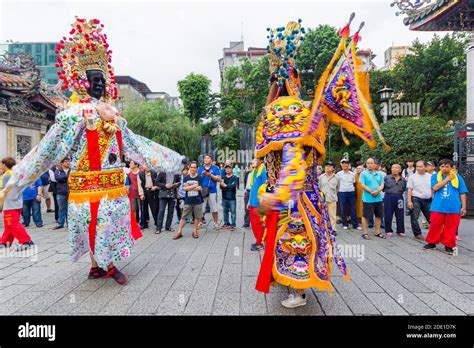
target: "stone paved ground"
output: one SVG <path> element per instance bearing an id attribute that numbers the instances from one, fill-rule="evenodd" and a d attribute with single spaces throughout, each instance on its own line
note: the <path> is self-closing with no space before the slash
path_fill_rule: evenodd
<path id="1" fill-rule="evenodd" d="M 384 315 L 474 315 L 474 220 L 463 219 L 460 231 L 463 241 L 459 243 L 459 256 L 449 256 L 440 251 L 425 251 L 421 249 L 423 244 L 411 237 L 395 237 L 385 240 L 374 238 L 368 241 L 361 239 L 359 231 L 339 231 L 337 241 L 352 257 L 346 257 L 352 280 L 346 283 L 336 270 L 332 280 L 334 291 L 332 296 L 320 291 L 307 291 L 309 297 L 308 306 L 296 309 L 285 309 L 278 303 L 288 295 L 287 288 L 279 286 L 273 288 L 268 295 L 258 293 L 254 288 L 262 253 L 249 251 L 253 238 L 251 230 L 240 228 L 235 232 L 206 230 L 201 232 L 201 237 L 196 240 L 191 237 L 190 226 L 186 228 L 184 238 L 174 242 L 169 232 L 156 236 L 151 229 L 144 230 L 144 237 L 138 241 L 131 257 L 118 265 L 130 274 L 130 283 L 122 288 L 112 280 L 86 280 L 90 261 L 87 256 L 77 263 L 68 262 L 67 230 L 53 231 L 52 214 L 45 214 L 47 224 L 42 229 L 32 228 L 28 229 L 38 247 L 37 252 L 31 259 L 0 255 L 0 314 L 33 315 L 135 314 L 144 315 Z M 242 225 L 243 199 L 239 191 L 238 212 L 238 226 Z"/>

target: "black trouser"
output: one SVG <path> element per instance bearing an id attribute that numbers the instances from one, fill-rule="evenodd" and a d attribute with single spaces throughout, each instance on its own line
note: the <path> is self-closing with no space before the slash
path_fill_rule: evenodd
<path id="1" fill-rule="evenodd" d="M 59 205 L 57 199 L 57 194 L 55 193 L 53 193 L 54 208 L 55 220 L 57 223 L 59 216 Z"/>
<path id="2" fill-rule="evenodd" d="M 422 233 L 418 221 L 419 216 L 421 211 L 425 217 L 428 222 L 430 221 L 430 212 L 431 198 L 427 199 L 423 199 L 416 197 L 412 197 L 413 208 L 410 211 L 410 217 L 412 230 L 415 236 L 416 236 Z"/>
<path id="3" fill-rule="evenodd" d="M 244 207 L 245 211 L 244 220 L 244 226 L 250 226 L 250 210 L 246 208 L 249 202 L 250 196 L 250 192 L 249 190 L 245 190 L 244 197 Z"/>
<path id="4" fill-rule="evenodd" d="M 144 194 L 145 198 L 143 202 L 144 212 L 142 217 L 141 222 L 142 227 L 146 225 L 147 225 L 147 221 L 149 220 L 149 207 L 150 207 L 154 221 L 155 226 L 157 226 L 157 217 L 159 209 L 159 201 L 157 195 L 157 191 L 153 191 L 149 189 L 145 189 Z"/>
<path id="5" fill-rule="evenodd" d="M 165 227 L 166 229 L 170 229 L 171 227 L 174 211 L 175 202 L 175 198 L 160 198 L 158 218 L 157 229 L 161 229 L 163 225 L 164 216 L 166 207 L 167 207 L 167 215 Z"/>
<path id="6" fill-rule="evenodd" d="M 176 211 L 178 220 L 181 220 L 182 214 L 182 209 L 180 205 L 183 200 L 182 198 L 177 198 L 176 201 Z"/>
<path id="7" fill-rule="evenodd" d="M 385 193 L 384 200 L 384 208 L 385 228 L 385 232 L 389 233 L 393 233 L 392 225 L 393 215 L 395 214 L 397 230 L 395 231 L 398 233 L 405 233 L 404 222 L 404 203 L 403 194 Z"/>

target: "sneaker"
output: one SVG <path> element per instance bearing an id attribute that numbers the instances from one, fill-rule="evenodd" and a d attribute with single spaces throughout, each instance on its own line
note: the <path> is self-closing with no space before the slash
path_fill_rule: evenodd
<path id="1" fill-rule="evenodd" d="M 248 228 L 251 226 L 249 225 L 245 224 L 241 226 L 244 228 Z"/>
<path id="2" fill-rule="evenodd" d="M 155 234 L 159 234 L 163 231 L 159 228 L 157 228 L 155 232 Z"/>
<path id="3" fill-rule="evenodd" d="M 22 223 L 22 224 L 25 228 L 30 226 L 28 225 L 30 224 L 26 224 Z"/>
<path id="4" fill-rule="evenodd" d="M 123 285 L 127 283 L 128 279 L 128 275 L 119 271 L 114 265 L 112 268 L 108 270 L 106 277 L 107 278 L 112 278 L 116 280 L 118 284 Z"/>
<path id="5" fill-rule="evenodd" d="M 216 229 L 220 229 L 220 227 L 218 223 L 214 222 L 213 225 L 213 229 L 218 230 Z"/>
<path id="6" fill-rule="evenodd" d="M 258 251 L 263 249 L 263 245 L 261 244 L 252 244 L 251 247 L 251 251 Z"/>
<path id="7" fill-rule="evenodd" d="M 229 229 L 232 233 L 233 232 L 236 230 L 236 227 L 232 226 L 230 226 Z"/>
<path id="8" fill-rule="evenodd" d="M 165 231 L 172 232 L 174 232 L 174 229 L 170 228 L 165 228 Z"/>
<path id="9" fill-rule="evenodd" d="M 88 277 L 88 279 L 97 279 L 105 277 L 107 275 L 107 271 L 102 269 L 98 267 L 91 267 Z"/>
<path id="10" fill-rule="evenodd" d="M 333 235 L 336 236 L 337 236 L 337 231 L 333 231 Z"/>
<path id="11" fill-rule="evenodd" d="M 423 248 L 427 250 L 435 249 L 436 247 L 436 245 L 434 244 L 429 243 L 425 245 L 424 246 Z"/>
<path id="12" fill-rule="evenodd" d="M 445 250 L 448 255 L 453 255 L 454 251 L 454 250 L 455 249 L 451 248 L 445 246 Z"/>
<path id="13" fill-rule="evenodd" d="M 37 228 L 40 228 L 44 226 L 41 224 L 37 225 L 36 224 Z"/>
<path id="14" fill-rule="evenodd" d="M 53 227 L 52 230 L 58 230 L 59 229 L 64 228 L 64 226 L 56 225 L 58 226 Z"/>
<path id="15" fill-rule="evenodd" d="M 397 234 L 401 237 L 405 237 L 406 235 L 406 233 L 402 232 L 398 233 L 397 231 Z"/>
<path id="16" fill-rule="evenodd" d="M 17 246 L 16 251 L 19 252 L 27 250 L 32 246 L 34 245 L 33 241 L 29 240 L 31 241 L 24 243 Z"/>
<path id="17" fill-rule="evenodd" d="M 348 226 L 343 226 L 343 230 L 348 230 Z"/>
<path id="18" fill-rule="evenodd" d="M 417 234 L 416 236 L 415 234 L 415 239 L 421 240 L 424 241 L 424 238 L 422 234 Z"/>
<path id="19" fill-rule="evenodd" d="M 462 241 L 462 238 L 460 236 L 456 236 L 456 241 Z"/>
<path id="20" fill-rule="evenodd" d="M 224 228 L 230 228 L 230 225 L 228 224 L 223 224 L 222 227 L 222 228 L 226 229 Z"/>
<path id="21" fill-rule="evenodd" d="M 359 226 L 354 229 L 358 230 L 362 230 L 362 227 Z"/>
<path id="22" fill-rule="evenodd" d="M 177 219 L 176 224 L 178 224 L 182 221 L 180 219 Z"/>
<path id="23" fill-rule="evenodd" d="M 391 232 L 386 232 L 386 236 L 391 237 L 393 236 L 393 233 Z"/>
<path id="24" fill-rule="evenodd" d="M 190 219 L 188 217 L 185 222 L 188 223 L 190 223 Z"/>
<path id="25" fill-rule="evenodd" d="M 288 298 L 282 301 L 281 300 L 281 305 L 286 308 L 295 308 L 297 307 L 306 305 L 307 301 L 306 299 L 306 295 L 304 294 L 301 295 L 297 293 L 293 294 L 290 294 Z"/>

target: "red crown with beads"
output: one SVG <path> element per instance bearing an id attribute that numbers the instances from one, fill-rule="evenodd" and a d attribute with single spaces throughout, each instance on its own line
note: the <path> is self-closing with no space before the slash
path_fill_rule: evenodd
<path id="1" fill-rule="evenodd" d="M 107 35 L 102 32 L 104 25 L 97 19 L 88 20 L 76 17 L 76 19 L 72 26 L 69 38 L 63 37 L 57 46 L 55 53 L 57 62 L 55 66 L 60 69 L 58 72 L 59 78 L 62 82 L 62 90 L 68 89 L 80 97 L 80 102 L 87 102 L 90 100 L 87 92 L 89 85 L 86 72 L 89 70 L 99 70 L 103 72 L 106 81 L 105 86 L 106 91 L 104 98 L 107 102 L 117 99 L 117 90 L 114 72 L 111 65 L 112 59 L 112 53 L 107 42 Z"/>

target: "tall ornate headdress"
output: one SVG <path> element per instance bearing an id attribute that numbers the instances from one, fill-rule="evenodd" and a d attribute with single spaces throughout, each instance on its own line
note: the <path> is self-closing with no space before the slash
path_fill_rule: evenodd
<path id="1" fill-rule="evenodd" d="M 71 92 L 79 98 L 79 102 L 89 102 L 89 97 L 86 90 L 89 86 L 86 72 L 89 70 L 98 70 L 102 71 L 106 81 L 105 86 L 105 94 L 104 99 L 109 102 L 117 98 L 117 91 L 115 79 L 112 66 L 110 65 L 112 60 L 111 56 L 112 52 L 109 48 L 107 41 L 107 35 L 102 33 L 104 25 L 97 19 L 88 20 L 79 18 L 76 15 L 76 19 L 72 26 L 69 38 L 63 37 L 57 46 L 56 52 L 57 56 L 57 62 L 56 67 L 61 69 L 58 74 L 61 81 L 63 90 L 69 88 Z"/>
<path id="2" fill-rule="evenodd" d="M 267 28 L 268 34 L 269 44 L 267 48 L 269 53 L 269 61 L 270 71 L 272 75 L 271 81 L 277 84 L 277 92 L 272 95 L 272 100 L 276 99 L 281 95 L 283 90 L 286 89 L 288 95 L 301 98 L 301 84 L 298 72 L 295 65 L 295 61 L 300 43 L 304 40 L 305 29 L 301 25 L 301 18 L 297 22 L 291 21 L 284 27 L 279 27 L 275 29 Z"/>
<path id="3" fill-rule="evenodd" d="M 295 69 L 295 61 L 300 43 L 304 40 L 303 34 L 305 33 L 305 29 L 301 25 L 301 18 L 298 22 L 292 21 L 287 24 L 286 27 L 280 27 L 273 29 L 267 27 L 269 43 L 268 47 L 271 73 L 278 81 L 278 86 L 281 87 L 290 78 L 290 74 L 289 70 Z"/>

